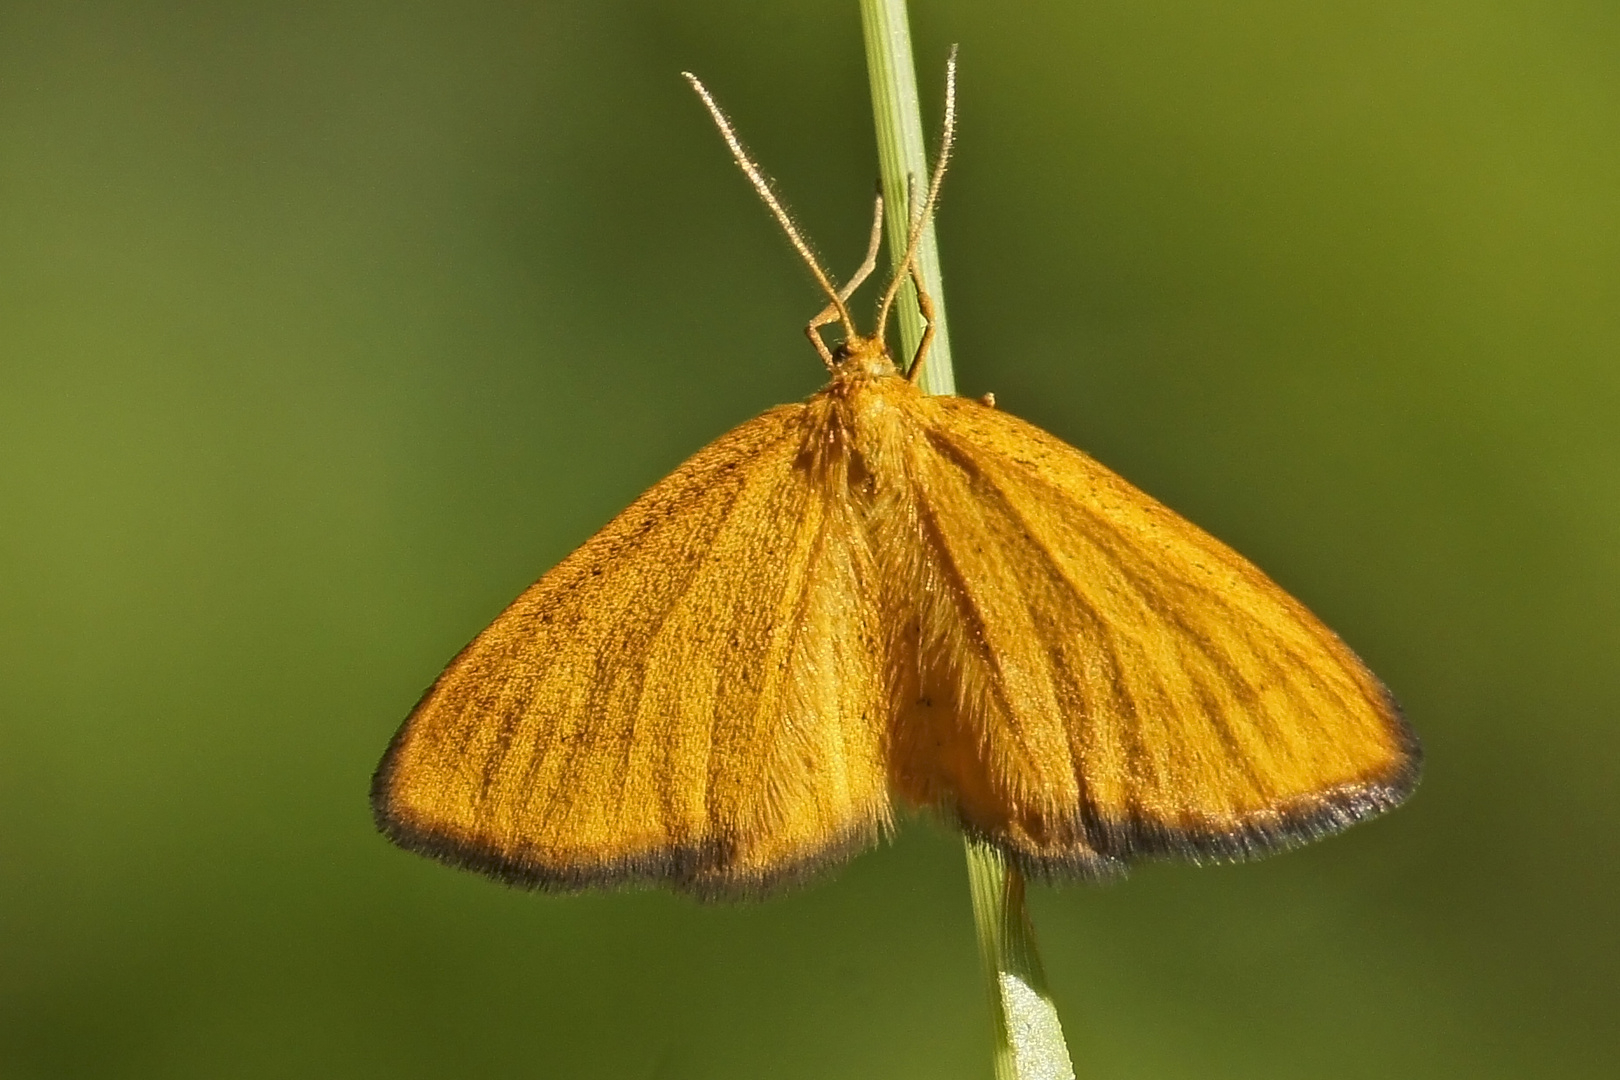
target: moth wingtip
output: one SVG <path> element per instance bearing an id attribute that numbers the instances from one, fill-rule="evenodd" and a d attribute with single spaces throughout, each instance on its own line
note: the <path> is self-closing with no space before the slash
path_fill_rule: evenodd
<path id="1" fill-rule="evenodd" d="M 1394 733 L 1399 760 L 1388 781 L 1399 794 L 1398 802 L 1411 795 L 1421 780 L 1426 757 L 1426 753 L 1421 739 L 1406 717 L 1404 708 L 1388 687 L 1380 683 L 1385 715 Z"/>

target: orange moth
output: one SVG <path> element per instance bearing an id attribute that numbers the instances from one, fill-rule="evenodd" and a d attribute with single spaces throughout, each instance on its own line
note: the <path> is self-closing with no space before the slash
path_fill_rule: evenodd
<path id="1" fill-rule="evenodd" d="M 880 199 L 867 260 L 846 287 L 836 289 L 704 87 L 688 75 L 746 173 L 830 298 L 807 330 L 832 379 L 807 401 L 773 408 L 698 451 L 519 597 L 447 665 L 393 739 L 373 779 L 372 804 L 380 829 L 401 846 L 520 885 L 558 890 L 649 881 L 710 895 L 758 894 L 852 855 L 891 830 L 902 806 L 933 811 L 1000 849 L 1021 870 L 1045 877 L 1096 877 L 1139 857 L 1243 858 L 1332 833 L 1398 804 L 1417 782 L 1419 745 L 1384 687 L 1329 628 L 1243 558 L 1073 447 L 984 401 L 925 395 L 916 384 L 930 345 L 928 333 L 902 373 L 883 342 L 898 284 L 910 273 L 925 319 L 932 308 L 913 263 L 917 240 L 937 197 L 953 139 L 954 93 L 948 93 L 945 136 L 923 205 L 910 217 L 910 249 L 882 298 L 874 334 L 858 333 L 845 302 L 874 267 L 883 216 Z M 818 328 L 838 321 L 843 341 L 827 347 Z"/>

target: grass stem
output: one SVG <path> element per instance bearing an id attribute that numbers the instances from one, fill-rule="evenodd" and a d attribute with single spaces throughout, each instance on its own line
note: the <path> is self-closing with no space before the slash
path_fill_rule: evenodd
<path id="1" fill-rule="evenodd" d="M 928 167 L 905 0 L 860 0 L 886 212 L 886 234 L 893 264 L 896 270 L 907 245 L 909 188 L 913 181 L 918 190 L 927 190 Z M 928 221 L 917 254 L 917 264 L 936 309 L 935 336 L 920 380 L 924 390 L 932 394 L 955 394 L 951 347 L 934 222 Z M 914 355 L 924 327 L 911 282 L 905 282 L 897 303 L 901 341 L 900 363 L 904 364 Z"/>
<path id="2" fill-rule="evenodd" d="M 966 839 L 971 898 L 982 964 L 987 980 L 994 1030 L 994 1074 L 997 1080 L 1074 1080 L 1074 1072 L 1038 954 L 1033 928 L 1025 906 L 1025 880 L 994 846 Z M 905 0 L 860 0 L 887 217 L 887 243 L 895 264 L 904 256 L 907 227 L 908 188 L 925 186 L 928 170 Z M 920 381 L 929 394 L 955 394 L 955 382 L 934 222 L 928 221 L 917 255 L 922 277 L 936 308 L 936 335 Z M 903 358 L 910 358 L 922 336 L 923 323 L 909 282 L 898 305 Z"/>

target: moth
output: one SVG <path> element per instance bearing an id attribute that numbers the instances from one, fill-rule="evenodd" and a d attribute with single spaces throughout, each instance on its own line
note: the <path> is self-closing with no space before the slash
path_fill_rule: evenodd
<path id="1" fill-rule="evenodd" d="M 809 400 L 773 408 L 698 451 L 532 586 L 447 665 L 394 737 L 372 781 L 376 823 L 400 846 L 516 884 L 562 890 L 640 882 L 723 896 L 759 894 L 851 856 L 892 830 L 901 807 L 936 813 L 997 848 L 1026 874 L 1095 878 L 1140 857 L 1245 858 L 1331 833 L 1399 804 L 1418 780 L 1420 746 L 1387 690 L 1334 633 L 1245 559 L 1070 445 L 986 402 L 924 394 L 918 385 L 932 337 L 932 304 L 914 264 L 919 235 L 935 203 L 954 139 L 954 68 L 950 72 L 942 147 L 921 206 L 909 215 L 909 250 L 882 297 L 874 334 L 858 334 L 846 302 L 875 266 L 884 208 L 879 198 L 867 260 L 846 287 L 836 289 L 709 93 L 688 74 L 741 166 L 830 299 L 806 330 L 831 377 Z M 910 276 L 928 329 L 904 372 L 892 360 L 883 335 L 900 283 Z M 829 348 L 819 328 L 837 321 L 845 337 Z"/>

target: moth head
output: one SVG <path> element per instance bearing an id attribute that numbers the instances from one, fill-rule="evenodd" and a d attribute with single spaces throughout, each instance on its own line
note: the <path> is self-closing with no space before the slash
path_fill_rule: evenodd
<path id="1" fill-rule="evenodd" d="M 832 349 L 832 368 L 835 378 L 841 380 L 853 378 L 878 378 L 898 374 L 897 369 L 883 341 L 878 336 L 867 337 L 856 334 L 847 337 Z"/>

